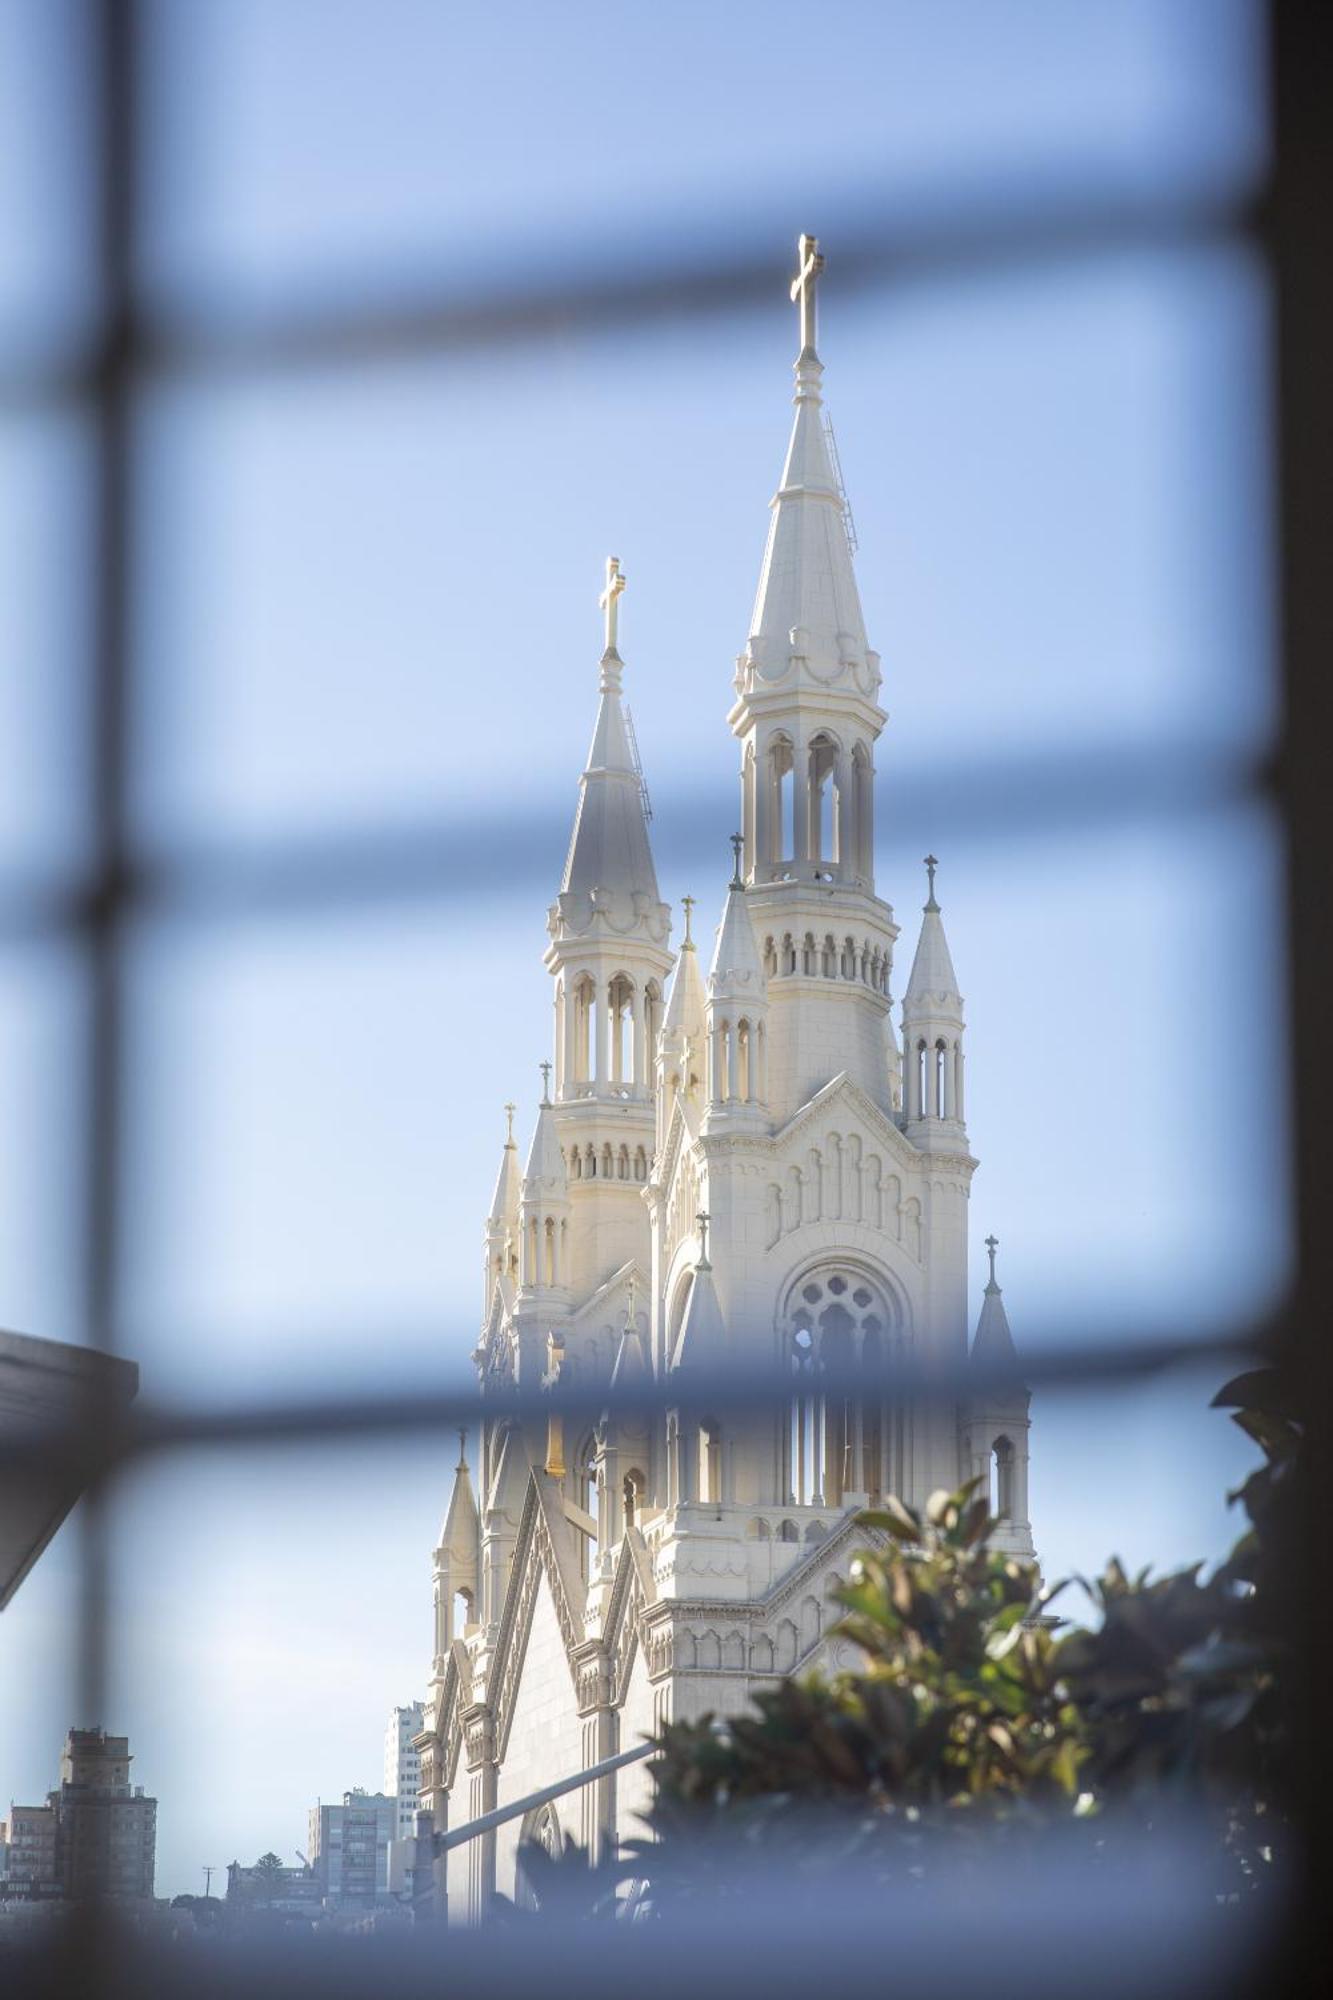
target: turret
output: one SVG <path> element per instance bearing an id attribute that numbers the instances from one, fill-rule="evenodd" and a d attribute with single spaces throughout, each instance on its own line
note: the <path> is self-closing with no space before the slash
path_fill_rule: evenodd
<path id="1" fill-rule="evenodd" d="M 519 1281 L 525 1304 L 537 1299 L 556 1299 L 563 1303 L 568 1293 L 567 1257 L 569 1200 L 566 1170 L 557 1132 L 555 1110 L 548 1094 L 543 1095 L 522 1182 L 519 1213 L 520 1241 Z M 549 1064 L 542 1064 L 544 1078 L 549 1082 Z"/>
<path id="2" fill-rule="evenodd" d="M 743 836 L 733 835 L 736 863 L 719 929 L 707 984 L 705 1023 L 707 1042 L 707 1130 L 761 1129 L 767 1125 L 767 1045 L 768 985 L 746 903 L 746 889 L 740 873 Z"/>
<path id="3" fill-rule="evenodd" d="M 466 1460 L 466 1431 L 460 1431 L 460 1456 L 449 1506 L 433 1555 L 436 1670 L 442 1671 L 442 1659 L 453 1639 L 464 1635 L 457 1626 L 473 1623 L 477 1608 L 480 1534 L 478 1511 Z M 461 1621 L 455 1618 L 456 1599 L 461 1602 L 465 1615 Z"/>
<path id="4" fill-rule="evenodd" d="M 497 1285 L 505 1292 L 505 1305 L 511 1303 L 518 1280 L 518 1230 L 521 1180 L 513 1129 L 514 1103 L 504 1106 L 507 1118 L 507 1134 L 485 1230 L 484 1318 L 490 1314 Z"/>
<path id="5" fill-rule="evenodd" d="M 1031 1559 L 1034 1554 L 1029 1513 L 1028 1482 L 1030 1411 L 1030 1392 L 1014 1376 L 1017 1356 L 996 1272 L 997 1237 L 986 1238 L 990 1270 L 970 1355 L 970 1367 L 977 1381 L 976 1392 L 963 1411 L 963 1445 L 968 1476 L 980 1479 L 994 1511 L 1003 1518 L 994 1540 L 1004 1552 Z"/>
<path id="6" fill-rule="evenodd" d="M 656 1085 L 657 1109 L 657 1152 L 661 1154 L 678 1100 L 699 1106 L 704 1082 L 705 1060 L 705 993 L 691 926 L 694 897 L 682 897 L 685 933 L 672 981 L 662 1030 L 658 1041 Z"/>
<path id="7" fill-rule="evenodd" d="M 936 858 L 926 856 L 929 886 L 917 948 L 903 1004 L 903 1111 L 907 1132 L 920 1146 L 939 1143 L 965 1146 L 964 1101 L 963 1006 L 935 892 Z"/>

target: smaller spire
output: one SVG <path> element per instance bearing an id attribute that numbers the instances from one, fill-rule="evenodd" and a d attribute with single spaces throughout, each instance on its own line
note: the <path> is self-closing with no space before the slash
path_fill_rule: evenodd
<path id="1" fill-rule="evenodd" d="M 928 874 L 928 900 L 923 906 L 923 911 L 938 911 L 940 907 L 935 897 L 935 873 L 939 864 L 936 858 L 932 853 L 923 858 Z"/>
<path id="2" fill-rule="evenodd" d="M 1010 1364 L 1017 1359 L 1016 1351 L 995 1269 L 998 1239 L 993 1234 L 984 1239 L 990 1266 L 989 1280 L 985 1288 L 971 1352 L 972 1361 L 981 1364 Z"/>
<path id="3" fill-rule="evenodd" d="M 544 1098 L 541 1104 L 524 1172 L 524 1183 L 537 1181 L 556 1182 L 563 1186 L 566 1178 L 566 1172 L 556 1127 L 554 1109 L 549 1100 Z"/>
<path id="4" fill-rule="evenodd" d="M 712 1266 L 703 1260 L 697 1264 L 671 1362 L 673 1369 L 687 1368 L 712 1375 L 726 1363 L 726 1333 L 715 1289 Z"/>
<path id="5" fill-rule="evenodd" d="M 479 1513 L 470 1480 L 469 1469 L 464 1458 L 460 1458 L 447 1512 L 441 1527 L 437 1549 L 452 1559 L 455 1584 L 475 1570 L 479 1532 Z"/>
<path id="6" fill-rule="evenodd" d="M 487 1220 L 489 1225 L 502 1230 L 516 1220 L 519 1206 L 520 1184 L 516 1145 L 513 1130 L 513 1116 L 517 1107 L 511 1103 L 504 1105 L 507 1121 L 507 1134 L 502 1153 L 502 1159 Z"/>

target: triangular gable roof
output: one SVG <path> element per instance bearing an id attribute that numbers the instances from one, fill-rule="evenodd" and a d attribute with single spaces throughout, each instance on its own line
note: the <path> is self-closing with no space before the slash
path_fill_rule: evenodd
<path id="1" fill-rule="evenodd" d="M 619 1291 L 627 1289 L 630 1276 L 634 1275 L 640 1296 L 646 1304 L 648 1293 L 648 1277 L 635 1258 L 630 1258 L 569 1313 L 569 1324 L 577 1325 L 584 1319 L 603 1312 Z"/>
<path id="2" fill-rule="evenodd" d="M 844 1070 L 829 1081 L 774 1134 L 771 1143 L 775 1152 L 784 1150 L 788 1143 L 839 1101 L 844 1101 L 906 1167 L 919 1167 L 924 1156 L 882 1109 Z"/>
<path id="3" fill-rule="evenodd" d="M 551 1592 L 573 1682 L 577 1685 L 572 1654 L 583 1642 L 583 1608 L 586 1592 L 571 1543 L 572 1531 L 558 1503 L 554 1483 L 546 1474 L 532 1470 L 515 1543 L 509 1583 L 488 1677 L 488 1692 L 495 1722 L 496 1755 L 503 1760 L 519 1689 L 521 1670 L 541 1578 L 545 1577 Z"/>

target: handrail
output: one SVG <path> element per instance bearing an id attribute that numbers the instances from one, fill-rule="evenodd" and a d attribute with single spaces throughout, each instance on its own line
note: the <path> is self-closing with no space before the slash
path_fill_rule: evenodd
<path id="1" fill-rule="evenodd" d="M 461 1827 L 433 1835 L 433 1853 L 438 1856 L 455 1848 L 565 1794 L 577 1790 L 618 1769 L 652 1755 L 659 1746 L 650 1741 L 611 1756 L 575 1775 L 533 1792 L 510 1804 L 487 1813 Z"/>

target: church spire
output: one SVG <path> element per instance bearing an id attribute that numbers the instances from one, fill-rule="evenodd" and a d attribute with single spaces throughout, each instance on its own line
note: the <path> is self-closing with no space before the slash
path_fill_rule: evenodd
<path id="1" fill-rule="evenodd" d="M 767 1044 L 768 984 L 747 905 L 747 892 L 740 874 L 742 835 L 732 836 L 735 864 L 708 978 L 705 1015 L 708 1043 L 708 1118 L 710 1127 L 724 1121 L 730 1126 L 741 1116 L 751 1124 L 763 1122 L 767 1095 Z"/>
<path id="2" fill-rule="evenodd" d="M 741 660 L 738 692 L 748 683 L 774 683 L 791 675 L 801 682 L 854 690 L 872 698 L 880 682 L 878 656 L 869 650 L 853 567 L 845 500 L 822 404 L 823 367 L 815 350 L 815 286 L 825 261 L 814 238 L 803 234 L 798 247 L 798 270 L 790 291 L 799 313 L 799 349 L 795 365 L 795 415 L 779 487 L 772 501 L 770 527 L 746 650 Z"/>
<path id="3" fill-rule="evenodd" d="M 577 925 L 580 918 L 600 911 L 625 930 L 659 909 L 660 901 L 644 811 L 642 780 L 621 695 L 623 664 L 618 648 L 618 606 L 627 581 L 616 556 L 607 558 L 605 586 L 598 601 L 604 615 L 604 648 L 600 659 L 599 709 L 587 763 L 580 782 L 580 795 L 559 896 L 560 919 Z"/>
<path id="4" fill-rule="evenodd" d="M 984 1290 L 982 1304 L 971 1351 L 972 1361 L 979 1364 L 1001 1364 L 1016 1361 L 1016 1351 L 996 1274 L 996 1255 L 999 1240 L 993 1234 L 984 1241 L 989 1259 L 989 1280 Z"/>

